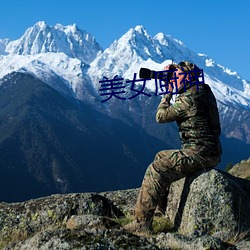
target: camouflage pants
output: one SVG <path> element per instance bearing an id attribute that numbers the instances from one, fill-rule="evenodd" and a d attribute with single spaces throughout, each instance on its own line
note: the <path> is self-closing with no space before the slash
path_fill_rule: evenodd
<path id="1" fill-rule="evenodd" d="M 153 217 L 154 212 L 157 206 L 165 195 L 166 191 L 171 183 L 195 172 L 200 169 L 206 168 L 210 168 L 214 167 L 219 163 L 220 157 L 201 157 L 198 152 L 191 149 L 182 149 L 180 150 L 167 150 L 161 151 L 157 153 L 153 162 L 149 166 L 146 171 L 142 184 L 140 192 L 138 196 L 137 201 L 134 212 L 135 218 L 139 221 L 151 221 Z"/>

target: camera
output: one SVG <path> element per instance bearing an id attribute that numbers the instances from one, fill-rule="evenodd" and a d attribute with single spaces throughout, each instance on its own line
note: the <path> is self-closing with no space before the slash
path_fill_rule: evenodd
<path id="1" fill-rule="evenodd" d="M 140 68 L 139 77 L 142 78 L 155 78 L 156 74 L 156 71 L 151 70 L 147 68 Z"/>
<path id="2" fill-rule="evenodd" d="M 145 78 L 158 79 L 163 79 L 167 81 L 173 76 L 173 72 L 177 69 L 176 68 L 174 65 L 170 65 L 169 70 L 167 71 L 157 71 L 151 70 L 147 68 L 140 68 L 139 75 L 139 77 L 145 79 Z"/>
<path id="3" fill-rule="evenodd" d="M 140 68 L 139 75 L 140 78 L 147 78 L 156 79 L 154 78 L 161 79 L 167 79 L 167 73 L 165 72 L 160 72 L 148 69 L 149 68 Z"/>

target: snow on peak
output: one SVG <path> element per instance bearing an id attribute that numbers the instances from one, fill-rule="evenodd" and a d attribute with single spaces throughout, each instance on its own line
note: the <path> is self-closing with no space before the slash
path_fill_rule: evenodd
<path id="1" fill-rule="evenodd" d="M 155 35 L 154 39 L 158 40 L 161 45 L 168 46 L 169 44 L 168 40 L 167 40 L 165 35 L 163 33 L 159 33 Z"/>
<path id="2" fill-rule="evenodd" d="M 215 60 L 213 60 L 209 58 L 210 59 L 206 59 L 205 62 L 207 67 L 214 67 L 215 62 L 213 61 Z"/>
<path id="3" fill-rule="evenodd" d="M 140 25 L 138 25 L 134 28 L 132 28 L 127 31 L 118 41 L 118 43 L 122 44 L 126 44 L 132 46 L 134 47 L 132 48 L 136 48 L 136 47 L 140 42 L 142 40 L 147 40 L 151 41 L 152 39 L 148 34 L 144 27 Z"/>
<path id="4" fill-rule="evenodd" d="M 143 35 L 148 36 L 146 29 L 145 30 L 144 26 L 140 25 L 138 25 L 133 29 L 136 31 L 141 34 L 145 34 Z"/>
<path id="5" fill-rule="evenodd" d="M 98 85 L 98 79 L 102 78 L 103 76 L 108 77 L 113 77 L 116 75 L 124 75 L 125 71 L 127 75 L 133 74 L 139 70 L 138 65 L 144 61 L 153 58 L 157 62 L 162 62 L 163 60 L 162 56 L 163 56 L 158 43 L 155 43 L 154 39 L 149 35 L 143 26 L 138 25 L 134 28 L 129 29 L 122 37 L 112 43 L 109 48 L 108 48 L 93 61 L 89 70 L 89 73 L 92 77 L 92 79 L 96 86 Z"/>
<path id="6" fill-rule="evenodd" d="M 92 35 L 78 28 L 76 24 L 72 25 L 64 26 L 60 24 L 56 24 L 55 26 L 51 26 L 47 25 L 44 21 L 41 21 L 36 23 L 33 27 L 28 28 L 20 39 L 8 43 L 6 47 L 6 52 L 11 54 L 26 55 L 35 55 L 40 53 L 55 52 L 55 53 L 60 52 L 64 53 L 70 57 L 77 58 L 82 61 L 86 63 L 90 63 L 102 49 L 101 48 Z"/>
<path id="7" fill-rule="evenodd" d="M 250 84 L 242 79 L 237 73 L 223 67 L 210 58 L 206 54 L 197 53 L 187 48 L 184 43 L 168 35 L 161 33 L 159 33 L 152 37 L 148 34 L 144 27 L 139 25 L 134 28 L 132 28 L 119 39 L 116 41 L 92 62 L 88 71 L 90 77 L 97 89 L 99 88 L 100 84 L 99 82 L 104 76 L 110 79 L 118 75 L 126 79 L 132 80 L 136 72 L 139 79 L 138 72 L 141 67 L 146 67 L 152 70 L 163 70 L 164 66 L 172 62 L 178 63 L 181 61 L 189 61 L 195 63 L 199 68 L 203 70 L 205 76 L 205 80 L 213 89 L 217 98 L 222 102 L 227 104 L 232 103 L 249 108 L 250 94 Z M 146 84 L 148 88 L 152 90 L 155 88 L 155 83 L 150 82 Z M 236 95 L 238 98 L 234 98 Z"/>
<path id="8" fill-rule="evenodd" d="M 172 43 L 179 44 L 181 46 L 185 47 L 185 44 L 181 41 L 177 39 L 170 36 L 171 35 L 166 35 L 161 32 L 157 34 L 154 37 L 154 39 L 158 40 L 160 43 L 161 44 L 167 46 Z"/>
<path id="9" fill-rule="evenodd" d="M 41 53 L 36 55 L 8 55 L 1 58 L 0 63 L 0 68 L 4 69 L 0 73 L 0 79 L 9 74 L 13 72 L 17 72 L 28 73 L 41 80 L 60 92 L 74 96 L 75 98 L 87 101 L 95 96 L 95 91 L 91 82 L 85 72 L 88 66 L 78 59 L 69 57 L 63 53 L 58 53 L 49 52 L 45 53 Z M 87 98 L 85 97 L 89 94 L 91 95 Z"/>
<path id="10" fill-rule="evenodd" d="M 122 37 L 112 43 L 104 52 L 96 42 L 93 36 L 85 31 L 78 28 L 76 24 L 65 26 L 58 24 L 54 26 L 50 26 L 43 21 L 37 23 L 32 27 L 28 28 L 23 36 L 19 39 L 15 41 L 10 41 L 6 39 L 0 39 L 0 60 L 1 72 L 0 77 L 11 72 L 25 70 L 39 76 L 41 79 L 46 76 L 50 80 L 49 75 L 56 75 L 64 80 L 77 96 L 81 96 L 81 93 L 87 93 L 87 91 L 81 91 L 87 86 L 92 92 L 98 91 L 99 82 L 103 77 L 114 78 L 117 74 L 125 79 L 133 79 L 134 73 L 138 73 L 141 67 L 146 67 L 152 70 L 163 70 L 164 66 L 172 62 L 178 63 L 181 61 L 191 61 L 204 71 L 205 77 L 205 81 L 212 87 L 218 100 L 225 103 L 234 103 L 245 106 L 249 108 L 250 98 L 250 83 L 244 80 L 235 72 L 218 64 L 213 60 L 204 54 L 197 53 L 189 49 L 180 41 L 170 36 L 162 33 L 158 33 L 153 37 L 150 36 L 142 25 L 138 25 L 134 28 L 129 29 Z M 147 86 L 148 88 L 153 89 L 155 85 Z M 97 89 L 94 91 L 92 88 L 93 84 Z"/>
<path id="11" fill-rule="evenodd" d="M 8 54 L 5 52 L 7 44 L 9 43 L 9 39 L 0 39 L 0 55 L 4 55 Z"/>
<path id="12" fill-rule="evenodd" d="M 63 25 L 59 23 L 57 24 L 53 27 L 56 30 L 58 30 L 64 33 L 69 34 L 81 33 L 85 35 L 87 33 L 83 30 L 81 31 L 75 23 L 72 25 L 63 26 Z"/>
<path id="13" fill-rule="evenodd" d="M 34 26 L 41 28 L 39 29 L 44 29 L 48 26 L 45 21 L 38 21 Z"/>

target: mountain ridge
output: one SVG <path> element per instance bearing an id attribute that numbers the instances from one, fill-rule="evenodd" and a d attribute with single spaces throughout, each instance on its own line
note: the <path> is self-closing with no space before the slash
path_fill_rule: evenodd
<path id="1" fill-rule="evenodd" d="M 211 59 L 208 56 L 195 53 L 183 45 L 183 43 L 166 35 L 159 33 L 153 38 L 149 36 L 142 26 L 136 26 L 136 29 L 131 29 L 118 40 L 114 42 L 111 46 L 98 55 L 94 61 L 90 64 L 91 66 L 88 72 L 94 84 L 98 89 L 100 85 L 99 81 L 104 75 L 109 78 L 112 78 L 116 75 L 120 75 L 125 78 L 132 79 L 134 73 L 138 73 L 140 67 L 146 67 L 155 70 L 161 71 L 164 67 L 166 65 L 172 62 L 178 63 L 185 60 L 193 62 L 204 71 L 205 80 L 212 88 L 215 93 L 217 99 L 224 103 L 233 105 L 236 103 L 249 110 L 250 92 L 250 84 L 236 73 L 222 66 L 217 64 Z M 155 85 L 154 81 L 151 81 L 147 86 L 149 89 L 153 90 Z"/>
<path id="2" fill-rule="evenodd" d="M 112 78 L 116 75 L 120 75 L 127 79 L 131 79 L 134 73 L 138 73 L 140 67 L 148 67 L 155 70 L 162 70 L 164 66 L 172 61 L 177 62 L 184 60 L 189 60 L 196 63 L 200 68 L 204 70 L 205 81 L 212 87 L 217 99 L 227 105 L 239 105 L 243 108 L 250 110 L 250 83 L 231 70 L 215 63 L 215 61 L 204 54 L 199 54 L 187 48 L 183 42 L 162 33 L 158 33 L 152 38 L 147 32 L 145 28 L 141 25 L 132 28 L 120 38 L 112 43 L 109 48 L 103 50 L 91 35 L 79 29 L 76 24 L 65 26 L 58 24 L 49 27 L 43 20 L 37 23 L 32 27 L 28 28 L 20 39 L 13 41 L 6 39 L 0 39 L 2 54 L 0 58 L 1 67 L 8 70 L 1 72 L 0 78 L 9 72 L 22 70 L 22 63 L 16 64 L 10 61 L 8 55 L 24 55 L 24 68 L 32 72 L 32 68 L 37 67 L 35 60 L 31 60 L 31 56 L 43 55 L 49 52 L 54 53 L 55 60 L 60 60 L 60 53 L 64 53 L 68 57 L 78 59 L 86 68 L 87 84 L 93 84 L 97 94 L 100 86 L 99 81 L 103 76 Z M 71 69 L 67 70 L 71 72 L 71 79 L 79 77 L 79 73 L 73 74 Z M 153 80 L 145 86 L 152 90 L 154 86 Z M 66 69 L 61 69 L 57 74 L 62 75 Z M 64 79 L 69 82 L 69 89 L 72 85 L 69 79 Z M 26 59 L 28 57 L 30 62 L 27 64 Z M 76 97 L 82 99 L 81 94 Z M 50 61 L 47 67 L 51 67 Z M 81 81 L 84 80 L 80 75 Z M 85 100 L 89 98 L 84 96 Z M 22 58 L 17 61 L 21 62 Z"/>
<path id="3" fill-rule="evenodd" d="M 42 53 L 53 52 L 57 53 L 62 52 L 69 56 L 73 58 L 77 58 L 86 63 L 90 63 L 102 49 L 98 43 L 96 42 L 94 37 L 85 31 L 78 28 L 76 24 L 65 26 L 58 24 L 51 26 L 47 25 L 45 21 L 39 21 L 34 26 L 27 29 L 22 37 L 14 41 L 8 41 L 8 43 L 5 42 L 6 45 L 5 52 L 10 54 L 27 55 L 34 55 Z"/>
<path id="4" fill-rule="evenodd" d="M 117 102 L 112 99 L 108 102 L 101 104 L 100 87 L 99 81 L 105 76 L 109 78 L 119 75 L 126 79 L 132 80 L 134 73 L 138 73 L 140 67 L 147 67 L 156 70 L 162 70 L 164 66 L 174 60 L 174 62 L 179 62 L 179 60 L 190 60 L 196 63 L 204 72 L 205 82 L 210 85 L 215 95 L 220 107 L 220 114 L 223 119 L 229 115 L 226 112 L 234 113 L 233 118 L 230 122 L 236 124 L 238 115 L 243 112 L 246 116 L 246 121 L 249 121 L 250 99 L 250 86 L 249 82 L 243 79 L 236 73 L 218 64 L 213 60 L 204 54 L 198 54 L 188 49 L 182 42 L 160 32 L 152 38 L 141 24 L 132 28 L 102 52 L 95 51 L 96 55 L 95 59 L 89 64 L 84 63 L 78 58 L 71 58 L 64 53 L 57 53 L 53 52 L 24 56 L 20 55 L 16 59 L 14 54 L 4 55 L 0 56 L 0 65 L 3 70 L 0 74 L 0 78 L 6 74 L 16 71 L 31 73 L 38 78 L 58 90 L 73 96 L 78 99 L 95 106 L 99 111 L 113 115 L 110 111 L 114 109 L 112 105 L 117 105 L 130 116 L 129 112 L 132 110 L 138 111 L 132 102 Z M 230 137 L 240 139 L 250 143 L 250 135 L 248 126 L 237 124 L 238 130 L 243 132 L 229 131 Z M 78 30 L 76 25 L 63 26 L 59 24 L 50 27 L 44 22 L 39 22 L 27 30 L 33 30 L 35 26 L 44 27 L 51 29 L 54 27 L 61 30 Z M 154 80 L 146 83 L 146 88 L 153 92 L 155 85 Z M 7 44 L 11 42 L 7 39 L 1 39 L 0 44 Z M 157 100 L 149 102 L 158 102 L 158 98 L 152 97 Z"/>
<path id="5" fill-rule="evenodd" d="M 115 75 L 132 81 L 134 73 L 138 72 L 140 67 L 147 67 L 154 70 L 161 70 L 167 64 L 181 60 L 191 60 L 204 70 L 205 81 L 211 86 L 218 102 L 222 131 L 221 138 L 224 152 L 219 168 L 223 169 L 230 163 L 236 163 L 245 158 L 249 158 L 250 138 L 250 84 L 235 73 L 217 64 L 205 55 L 198 54 L 188 49 L 181 41 L 161 33 L 151 37 L 142 25 L 131 29 L 104 51 L 91 47 L 91 54 L 96 56 L 91 62 L 78 56 L 79 35 L 74 38 L 74 34 L 81 34 L 76 25 L 63 26 L 59 24 L 51 27 L 42 22 L 26 30 L 27 34 L 33 33 L 31 41 L 40 41 L 39 49 L 18 50 L 20 43 L 29 41 L 28 36 L 13 42 L 7 39 L 0 41 L 0 66 L 2 70 L 0 74 L 0 113 L 1 121 L 0 132 L 1 166 L 2 176 L 9 176 L 2 180 L 4 190 L 14 178 L 14 183 L 20 183 L 18 176 L 14 174 L 19 165 L 25 170 L 25 174 L 17 171 L 23 179 L 28 179 L 25 193 L 31 191 L 28 187 L 37 185 L 37 196 L 55 192 L 69 192 L 73 190 L 89 191 L 95 189 L 94 184 L 102 185 L 99 190 L 129 188 L 140 185 L 146 166 L 151 162 L 157 151 L 181 147 L 176 124 L 160 125 L 156 123 L 154 113 L 162 96 L 154 94 L 155 80 L 147 82 L 146 89 L 151 97 L 140 94 L 136 98 L 128 99 L 129 94 L 135 94 L 129 85 L 125 88 L 124 101 L 113 96 L 108 102 L 101 102 L 100 81 L 104 76 L 113 79 Z M 66 50 L 41 52 L 53 28 L 65 37 L 70 37 L 72 46 L 76 44 L 75 53 L 66 55 L 71 43 L 65 42 Z M 38 84 L 43 91 L 38 93 L 35 88 Z M 95 155 L 96 151 L 101 154 L 101 159 Z M 17 187 L 13 185 L 13 194 Z M 79 36 L 84 40 L 87 36 Z M 86 168 L 86 176 L 82 168 Z M 42 194 L 38 189 L 42 186 Z M 74 177 L 77 184 L 74 186 Z M 18 195 L 14 199 L 18 199 Z"/>

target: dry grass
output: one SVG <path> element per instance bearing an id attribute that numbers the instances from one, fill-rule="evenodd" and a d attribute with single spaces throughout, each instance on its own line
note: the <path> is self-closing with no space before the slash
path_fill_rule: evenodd
<path id="1" fill-rule="evenodd" d="M 232 235 L 232 237 L 228 240 L 225 242 L 232 245 L 234 245 L 238 242 L 248 239 L 250 239 L 250 231 L 245 231 L 247 232 L 238 233 L 234 235 Z"/>

